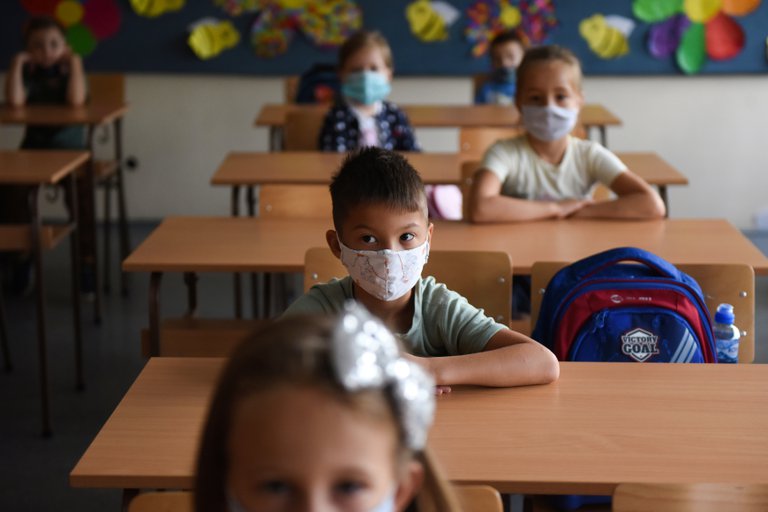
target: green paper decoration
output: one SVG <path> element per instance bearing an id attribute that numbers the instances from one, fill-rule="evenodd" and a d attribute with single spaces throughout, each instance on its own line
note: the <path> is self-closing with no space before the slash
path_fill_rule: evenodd
<path id="1" fill-rule="evenodd" d="M 681 11 L 683 4 L 683 0 L 635 0 L 633 3 L 633 14 L 642 21 L 649 23 L 653 23 L 662 21 Z"/>
<path id="2" fill-rule="evenodd" d="M 707 58 L 705 36 L 705 26 L 700 23 L 694 23 L 684 32 L 676 53 L 676 58 L 678 66 L 687 74 L 695 74 L 702 68 Z"/>

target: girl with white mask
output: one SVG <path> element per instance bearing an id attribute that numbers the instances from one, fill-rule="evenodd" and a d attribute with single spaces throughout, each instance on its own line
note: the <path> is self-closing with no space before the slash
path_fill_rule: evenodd
<path id="1" fill-rule="evenodd" d="M 584 102 L 581 86 L 582 75 L 578 59 L 567 49 L 555 45 L 528 49 L 517 71 L 516 108 L 520 111 L 525 134 L 515 138 L 498 141 L 487 150 L 475 178 L 470 196 L 470 220 L 477 222 L 521 221 L 551 218 L 590 217 L 637 219 L 659 218 L 665 216 L 665 207 L 659 195 L 644 181 L 632 172 L 611 152 L 595 142 L 574 137 L 570 133 L 581 131 L 578 122 L 580 110 Z M 592 200 L 593 189 L 600 182 L 616 195 L 616 199 L 597 202 Z"/>
<path id="2" fill-rule="evenodd" d="M 309 316 L 275 322 L 238 347 L 224 368 L 212 400 L 199 449 L 194 499 L 196 512 L 460 512 L 450 487 L 425 449 L 435 407 L 434 381 L 420 366 L 403 358 L 397 341 L 383 325 L 352 300 L 334 317 Z"/>

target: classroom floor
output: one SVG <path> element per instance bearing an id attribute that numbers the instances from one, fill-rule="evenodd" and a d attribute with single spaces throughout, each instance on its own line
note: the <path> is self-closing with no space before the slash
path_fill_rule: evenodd
<path id="1" fill-rule="evenodd" d="M 0 373 L 0 465 L 0 511 L 20 511 L 76 510 L 80 512 L 120 510 L 121 492 L 113 490 L 71 489 L 68 484 L 68 474 L 145 364 L 139 352 L 139 331 L 147 325 L 147 275 L 132 275 L 130 297 L 124 298 L 117 294 L 105 297 L 103 325 L 93 326 L 90 304 L 84 304 L 84 324 L 86 391 L 77 393 L 74 388 L 74 360 L 71 339 L 72 328 L 69 301 L 68 248 L 64 245 L 46 256 L 45 272 L 48 299 L 49 357 L 52 406 L 53 438 L 40 438 L 39 403 L 37 380 L 34 298 L 14 299 L 5 297 L 14 370 L 11 374 Z M 232 314 L 231 278 L 226 275 L 202 275 L 199 286 L 201 315 L 224 316 Z M 177 315 L 182 312 L 185 296 L 180 276 L 169 276 L 163 283 L 163 315 Z M 757 332 L 764 340 L 768 329 L 768 276 L 757 279 Z M 768 254 L 768 233 L 746 233 L 764 253 Z M 131 229 L 134 246 L 152 230 L 151 225 L 137 225 Z M 756 363 L 768 363 L 768 344 L 757 345 Z M 516 500 L 513 511 L 520 506 Z"/>

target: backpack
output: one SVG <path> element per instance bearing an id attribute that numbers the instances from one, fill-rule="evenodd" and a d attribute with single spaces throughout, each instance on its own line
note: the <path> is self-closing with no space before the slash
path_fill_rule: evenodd
<path id="1" fill-rule="evenodd" d="M 658 256 L 638 248 L 627 247 L 608 250 L 583 259 L 560 270 L 550 281 L 545 290 L 538 319 L 532 337 L 552 350 L 559 360 L 578 361 L 716 363 L 714 334 L 702 291 L 695 280 Z"/>
<path id="2" fill-rule="evenodd" d="M 320 63 L 314 65 L 307 71 L 303 73 L 300 77 L 296 95 L 296 103 L 304 104 L 313 103 L 331 103 L 340 91 L 340 83 L 336 66 L 332 64 L 324 64 Z"/>

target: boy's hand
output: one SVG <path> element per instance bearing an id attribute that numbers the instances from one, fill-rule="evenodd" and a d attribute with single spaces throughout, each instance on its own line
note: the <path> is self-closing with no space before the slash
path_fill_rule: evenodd
<path id="1" fill-rule="evenodd" d="M 568 199 L 557 202 L 558 210 L 557 218 L 559 219 L 568 218 L 586 206 L 593 204 L 593 199 Z"/>
<path id="2" fill-rule="evenodd" d="M 437 380 L 437 376 L 431 363 L 433 358 L 416 356 L 405 352 L 404 357 L 408 360 L 417 364 L 423 368 L 427 372 L 434 377 L 437 383 L 435 389 L 435 394 L 438 395 L 446 394 L 451 392 L 451 387 L 447 385 L 441 384 Z"/>

